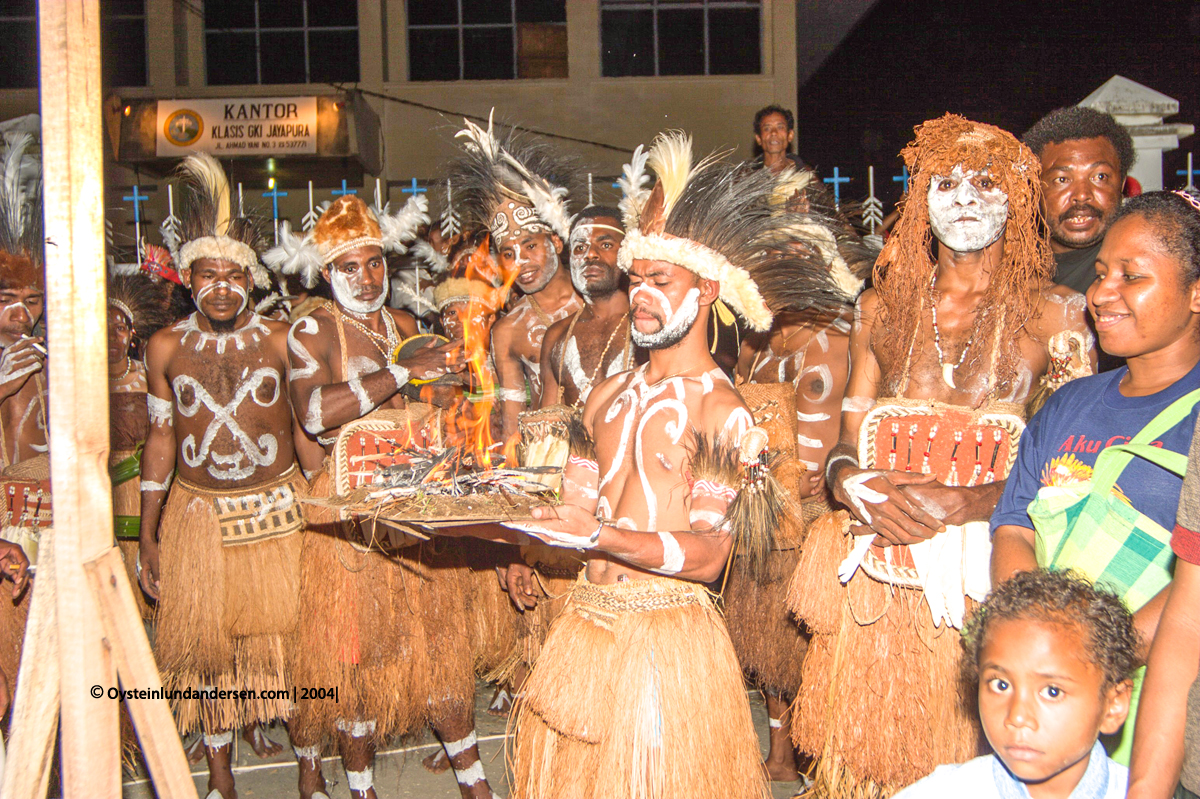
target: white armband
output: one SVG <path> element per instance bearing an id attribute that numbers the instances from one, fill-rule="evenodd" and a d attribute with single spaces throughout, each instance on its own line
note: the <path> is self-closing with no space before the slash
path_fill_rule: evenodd
<path id="1" fill-rule="evenodd" d="M 406 368 L 397 364 L 389 364 L 387 370 L 391 373 L 395 380 L 398 388 L 402 387 L 410 381 L 410 371 Z"/>
<path id="2" fill-rule="evenodd" d="M 495 392 L 498 399 L 502 401 L 510 401 L 524 403 L 527 397 L 527 392 L 523 389 L 513 389 L 498 387 Z"/>
<path id="3" fill-rule="evenodd" d="M 140 480 L 140 492 L 152 492 L 157 491 L 168 492 L 173 477 L 168 476 L 164 482 L 158 482 L 146 479 Z"/>

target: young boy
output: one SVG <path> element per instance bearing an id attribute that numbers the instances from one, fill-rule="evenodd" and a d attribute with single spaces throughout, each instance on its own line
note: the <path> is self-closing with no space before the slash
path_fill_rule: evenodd
<path id="1" fill-rule="evenodd" d="M 967 665 L 978 681 L 979 712 L 984 732 L 995 754 L 937 768 L 932 774 L 897 794 L 894 799 L 922 799 L 940 797 L 1067 799 L 1117 799 L 1125 796 L 1128 770 L 1107 757 L 1097 738 L 1118 730 L 1127 716 L 1138 642 L 1132 616 L 1117 596 L 1095 588 L 1072 572 L 1021 571 L 991 593 L 964 629 Z"/>

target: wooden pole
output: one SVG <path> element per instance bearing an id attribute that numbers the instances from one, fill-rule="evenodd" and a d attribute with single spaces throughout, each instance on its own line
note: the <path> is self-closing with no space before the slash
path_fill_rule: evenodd
<path id="1" fill-rule="evenodd" d="M 108 689 L 118 684 L 109 644 L 104 639 L 96 600 L 82 566 L 113 546 L 111 488 L 107 475 L 108 432 L 103 185 L 99 0 L 43 0 L 38 5 L 46 250 L 46 323 L 50 353 L 47 363 L 49 386 L 49 438 L 54 509 L 54 541 L 60 683 L 63 796 L 119 799 L 121 792 L 117 703 L 107 698 Z M 97 685 L 102 699 L 92 697 Z"/>
<path id="2" fill-rule="evenodd" d="M 47 279 L 46 316 L 48 342 L 49 420 L 54 527 L 44 533 L 14 704 L 10 767 L 5 769 L 0 795 L 14 799 L 46 795 L 56 717 L 61 712 L 62 795 L 67 799 L 119 799 L 121 792 L 117 702 L 111 695 L 119 669 L 123 689 L 148 690 L 155 697 L 128 701 L 130 712 L 159 795 L 193 799 L 196 793 L 121 559 L 113 539 L 111 485 L 108 478 L 108 398 L 100 78 L 99 0 L 42 0 L 38 7 Z"/>

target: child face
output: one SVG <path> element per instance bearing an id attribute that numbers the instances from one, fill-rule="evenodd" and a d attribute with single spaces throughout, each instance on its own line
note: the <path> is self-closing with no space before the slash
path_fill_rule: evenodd
<path id="1" fill-rule="evenodd" d="M 1025 619 L 1004 619 L 988 624 L 979 658 L 979 710 L 986 737 L 999 758 L 1018 779 L 1027 784 L 1033 799 L 1065 799 L 1080 781 L 1087 768 L 1090 751 L 1100 733 L 1110 734 L 1120 728 L 1128 713 L 1130 681 L 1105 688 L 1103 671 L 1088 657 L 1087 646 L 1080 628 Z"/>

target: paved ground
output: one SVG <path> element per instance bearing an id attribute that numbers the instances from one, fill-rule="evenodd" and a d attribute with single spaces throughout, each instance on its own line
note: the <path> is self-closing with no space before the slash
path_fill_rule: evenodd
<path id="1" fill-rule="evenodd" d="M 428 732 L 423 739 L 382 751 L 376 759 L 375 786 L 380 799 L 460 799 L 453 773 L 431 774 L 419 762 L 439 745 Z M 260 760 L 240 737 L 235 737 L 235 770 L 239 799 L 279 799 L 296 795 L 297 765 L 289 747 L 282 754 L 269 760 Z M 505 721 L 488 715 L 484 709 L 492 694 L 490 686 L 480 683 L 477 695 L 477 732 L 485 769 L 495 791 L 501 796 L 507 796 L 503 754 Z M 350 799 L 339 759 L 332 757 L 325 760 L 324 770 L 331 799 Z M 757 692 L 750 692 L 751 707 L 762 751 L 766 752 L 766 710 Z M 155 793 L 144 775 L 125 781 L 124 799 L 153 799 Z M 783 799 L 793 796 L 800 788 L 799 783 L 775 783 L 772 797 Z M 204 799 L 207 782 L 207 770 L 202 762 L 193 768 L 199 796 Z M 271 729 L 270 737 L 282 743 L 286 741 L 286 731 L 280 726 Z"/>

